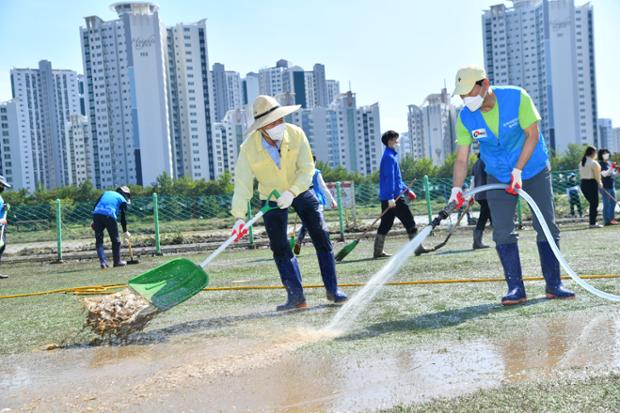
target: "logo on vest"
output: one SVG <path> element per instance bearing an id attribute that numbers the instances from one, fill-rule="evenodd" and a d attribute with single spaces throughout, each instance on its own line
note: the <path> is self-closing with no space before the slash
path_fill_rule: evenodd
<path id="1" fill-rule="evenodd" d="M 487 137 L 486 129 L 482 128 L 481 129 L 477 129 L 473 131 L 472 130 L 472 135 L 473 139 L 477 140 L 482 139 Z"/>
<path id="2" fill-rule="evenodd" d="M 518 118 L 514 118 L 504 123 L 503 126 L 507 128 L 512 128 L 518 125 L 519 125 L 519 120 Z"/>

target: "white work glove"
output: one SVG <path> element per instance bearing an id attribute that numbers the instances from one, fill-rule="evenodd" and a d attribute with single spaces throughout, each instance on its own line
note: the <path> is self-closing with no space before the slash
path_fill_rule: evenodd
<path id="1" fill-rule="evenodd" d="M 233 227 L 231 235 L 236 235 L 236 237 L 234 241 L 235 242 L 239 241 L 244 236 L 248 233 L 248 230 L 245 225 L 245 221 L 241 219 L 237 219 Z"/>
<path id="2" fill-rule="evenodd" d="M 463 205 L 465 201 L 465 200 L 462 189 L 459 187 L 453 187 L 451 191 L 451 195 L 449 199 L 448 204 L 452 203 L 453 201 L 455 204 L 455 208 L 456 210 L 460 209 Z"/>
<path id="3" fill-rule="evenodd" d="M 512 172 L 510 182 L 508 187 L 507 187 L 505 191 L 510 194 L 513 195 L 517 196 L 518 195 L 517 190 L 522 188 L 522 180 L 521 175 L 522 171 L 520 169 L 514 168 Z"/>
<path id="4" fill-rule="evenodd" d="M 286 209 L 291 206 L 292 203 L 295 197 L 293 193 L 289 191 L 284 191 L 281 195 L 277 200 L 277 204 L 280 209 Z"/>
<path id="5" fill-rule="evenodd" d="M 394 208 L 396 205 L 396 201 L 394 199 L 390 199 L 389 201 L 388 199 L 388 207 L 390 208 Z"/>
<path id="6" fill-rule="evenodd" d="M 128 231 L 127 231 L 123 233 L 124 237 L 126 240 L 131 239 L 131 233 Z"/>

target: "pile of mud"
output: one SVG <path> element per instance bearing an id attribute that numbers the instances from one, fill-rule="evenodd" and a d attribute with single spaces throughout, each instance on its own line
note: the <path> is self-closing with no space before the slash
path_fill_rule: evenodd
<path id="1" fill-rule="evenodd" d="M 144 298 L 128 289 L 125 289 L 117 293 L 105 296 L 84 298 L 83 302 L 87 310 L 85 326 L 103 338 L 108 338 L 117 337 L 125 340 L 130 334 L 137 332 L 142 331 L 150 320 L 158 314 L 159 310 L 153 306 Z"/>

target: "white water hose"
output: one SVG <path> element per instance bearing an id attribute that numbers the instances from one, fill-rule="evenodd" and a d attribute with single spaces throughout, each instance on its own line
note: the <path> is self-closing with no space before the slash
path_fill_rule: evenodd
<path id="1" fill-rule="evenodd" d="M 555 241 L 540 209 L 530 195 L 522 189 L 518 189 L 518 194 L 525 199 L 536 216 L 542 228 L 546 238 L 554 254 L 561 265 L 570 277 L 580 286 L 592 294 L 601 298 L 611 301 L 620 302 L 620 296 L 604 292 L 596 288 L 589 284 L 581 278 L 571 268 L 568 263 L 562 255 Z M 503 184 L 488 184 L 472 189 L 464 194 L 465 199 L 468 199 L 475 194 L 491 190 L 504 190 L 509 185 Z"/>

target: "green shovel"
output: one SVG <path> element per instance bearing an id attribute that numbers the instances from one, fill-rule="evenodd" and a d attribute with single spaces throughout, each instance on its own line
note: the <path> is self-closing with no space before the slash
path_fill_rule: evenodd
<path id="1" fill-rule="evenodd" d="M 147 300 L 160 311 L 165 311 L 185 301 L 198 293 L 208 285 L 208 275 L 203 269 L 237 239 L 237 235 L 232 235 L 199 265 L 186 258 L 177 258 L 133 278 L 128 283 L 130 288 Z M 275 208 L 270 206 L 268 201 L 279 198 L 280 194 L 274 189 L 270 194 L 263 208 L 249 221 L 245 224 L 246 228 L 250 227 L 266 213 Z"/>

